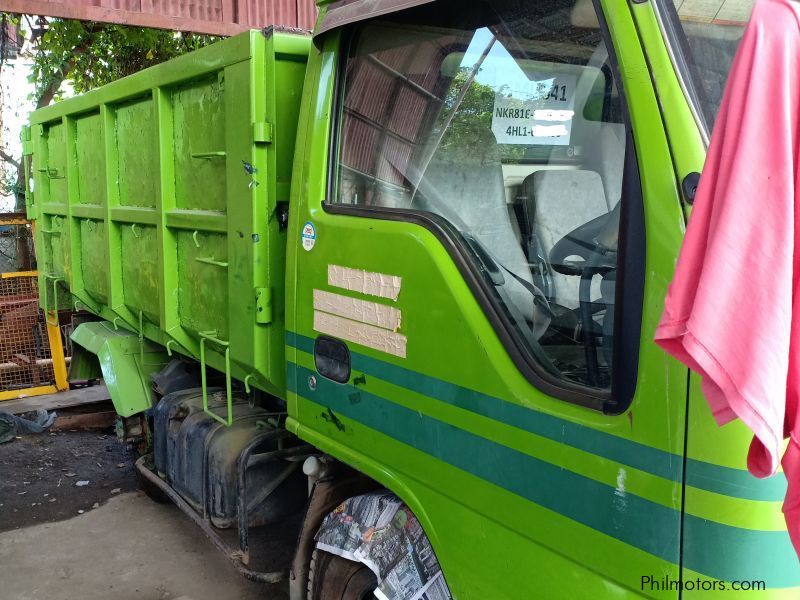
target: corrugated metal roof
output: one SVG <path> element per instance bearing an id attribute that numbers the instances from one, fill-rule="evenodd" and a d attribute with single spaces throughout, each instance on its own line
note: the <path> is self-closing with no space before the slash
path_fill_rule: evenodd
<path id="1" fill-rule="evenodd" d="M 219 35 L 233 35 L 247 29 L 258 28 L 275 25 L 309 30 L 313 28 L 317 10 L 313 0 L 0 0 L 0 10 L 21 13 L 150 27 Z"/>

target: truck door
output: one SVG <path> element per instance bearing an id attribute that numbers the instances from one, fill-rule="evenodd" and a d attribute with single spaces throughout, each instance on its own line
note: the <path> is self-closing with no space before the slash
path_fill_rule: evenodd
<path id="1" fill-rule="evenodd" d="M 786 529 L 786 521 L 781 509 L 788 482 L 781 472 L 767 479 L 756 479 L 747 470 L 747 453 L 753 433 L 738 419 L 722 427 L 717 426 L 702 392 L 700 376 L 692 372 L 690 378 L 685 447 L 685 478 L 682 556 L 684 588 L 683 600 L 707 596 L 708 590 L 769 590 L 761 597 L 780 598 L 800 598 L 800 566 Z M 676 175 L 685 191 L 691 192 L 691 183 L 702 169 L 708 145 L 737 48 L 754 4 L 753 0 L 736 4 L 724 3 L 719 6 L 656 0 L 633 6 L 632 10 L 662 106 L 665 126 L 673 152 Z"/>
<path id="2" fill-rule="evenodd" d="M 461 598 L 552 597 L 617 597 L 621 594 L 659 595 L 647 581 L 678 579 L 687 372 L 651 342 L 682 234 L 683 220 L 659 109 L 626 3 L 608 1 L 604 16 L 585 0 L 473 1 L 435 3 L 354 23 L 318 39 L 322 50 L 310 63 L 296 159 L 290 227 L 287 333 L 290 429 L 392 489 L 415 511 L 431 539 L 454 596 Z"/>

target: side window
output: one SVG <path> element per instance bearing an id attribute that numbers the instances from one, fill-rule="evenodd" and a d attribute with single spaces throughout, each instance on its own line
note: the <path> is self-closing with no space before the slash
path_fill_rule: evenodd
<path id="1" fill-rule="evenodd" d="M 593 5 L 589 0 L 475 1 L 434 8 L 422 7 L 363 25 L 353 33 L 344 71 L 337 177 L 333 203 L 431 213 L 446 220 L 457 232 L 511 326 L 512 334 L 537 367 L 559 381 L 608 393 L 612 382 L 618 237 L 626 138 L 621 101 Z"/>
<path id="2" fill-rule="evenodd" d="M 670 43 L 676 68 L 687 85 L 690 99 L 703 116 L 704 124 L 709 135 L 713 128 L 733 61 L 745 28 L 752 12 L 755 0 L 742 0 L 738 2 L 713 3 L 697 2 L 675 2 L 660 0 L 656 3 L 657 14 L 662 21 Z"/>

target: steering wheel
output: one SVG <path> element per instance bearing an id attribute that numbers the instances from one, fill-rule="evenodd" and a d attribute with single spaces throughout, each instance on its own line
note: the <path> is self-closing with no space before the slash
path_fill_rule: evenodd
<path id="1" fill-rule="evenodd" d="M 583 276 L 585 269 L 590 268 L 596 273 L 606 272 L 616 268 L 616 254 L 618 239 L 620 203 L 617 204 L 614 209 L 577 227 L 555 243 L 549 254 L 550 265 L 553 270 L 564 275 Z"/>
<path id="2" fill-rule="evenodd" d="M 591 333 L 595 326 L 593 316 L 594 308 L 591 298 L 591 290 L 592 280 L 595 275 L 605 276 L 616 269 L 619 226 L 620 202 L 609 212 L 581 225 L 566 235 L 553 246 L 549 256 L 552 270 L 565 275 L 580 276 L 579 295 L 579 316 L 583 331 L 587 333 L 584 338 L 584 350 L 589 385 L 596 386 L 600 385 L 601 377 L 595 339 Z"/>

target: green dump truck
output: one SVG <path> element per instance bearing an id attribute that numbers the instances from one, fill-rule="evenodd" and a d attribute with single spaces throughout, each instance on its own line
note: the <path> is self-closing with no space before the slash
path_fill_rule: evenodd
<path id="1" fill-rule="evenodd" d="M 30 216 L 35 223 L 42 306 L 50 317 L 64 306 L 91 314 L 74 332 L 73 377 L 102 371 L 126 435 L 145 440 L 137 467 L 150 493 L 174 500 L 251 579 L 272 582 L 288 572 L 292 599 L 371 598 L 379 578 L 354 552 L 337 554 L 319 543 L 318 531 L 350 501 L 388 490 L 419 523 L 448 585 L 439 597 L 464 599 L 678 597 L 798 598 L 800 571 L 780 510 L 786 478 L 755 479 L 744 470 L 749 434 L 739 422 L 717 428 L 701 394 L 698 378 L 652 343 L 728 70 L 751 3 L 674 3 L 668 0 L 344 0 L 322 1 L 315 35 L 271 29 L 243 34 L 35 112 L 24 135 Z M 259 548 L 288 531 L 280 560 Z"/>

